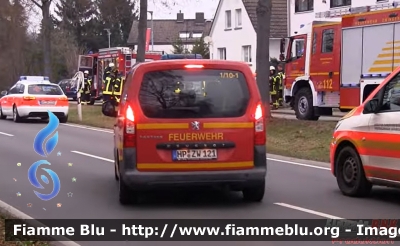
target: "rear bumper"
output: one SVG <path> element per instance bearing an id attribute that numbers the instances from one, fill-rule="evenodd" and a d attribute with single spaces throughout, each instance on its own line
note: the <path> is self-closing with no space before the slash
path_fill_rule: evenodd
<path id="1" fill-rule="evenodd" d="M 149 189 L 158 187 L 175 186 L 181 186 L 185 187 L 192 186 L 214 186 L 227 185 L 239 189 L 254 186 L 265 181 L 267 170 L 266 151 L 264 146 L 257 146 L 255 149 L 254 168 L 250 169 L 242 170 L 207 171 L 170 172 L 141 172 L 135 169 L 136 163 L 136 149 L 125 149 L 123 161 L 120 162 L 120 171 L 122 180 L 133 189 Z"/>
<path id="2" fill-rule="evenodd" d="M 19 116 L 22 117 L 47 117 L 48 115 L 48 111 L 52 112 L 53 113 L 58 117 L 64 117 L 68 115 L 69 106 L 55 106 L 51 107 L 45 106 L 46 107 L 36 106 L 23 106 L 17 108 Z"/>

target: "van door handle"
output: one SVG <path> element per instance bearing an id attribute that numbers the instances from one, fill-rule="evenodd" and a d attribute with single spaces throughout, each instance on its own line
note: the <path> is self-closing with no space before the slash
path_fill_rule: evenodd
<path id="1" fill-rule="evenodd" d="M 333 72 L 329 72 L 329 78 L 332 78 L 333 76 Z"/>

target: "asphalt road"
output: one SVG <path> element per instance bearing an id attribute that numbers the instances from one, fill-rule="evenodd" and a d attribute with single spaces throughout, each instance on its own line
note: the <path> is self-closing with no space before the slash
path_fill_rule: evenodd
<path id="1" fill-rule="evenodd" d="M 30 165 L 41 158 L 33 149 L 33 141 L 38 131 L 44 127 L 45 123 L 32 121 L 28 123 L 14 123 L 10 120 L 2 120 L 0 124 L 0 199 L 36 219 L 147 219 L 239 219 L 302 219 L 335 218 L 356 219 L 379 218 L 399 218 L 400 191 L 386 188 L 375 188 L 371 197 L 366 199 L 355 199 L 342 196 L 328 167 L 305 166 L 301 164 L 276 160 L 268 160 L 267 188 L 264 202 L 257 204 L 242 203 L 240 194 L 213 190 L 199 191 L 187 193 L 173 192 L 145 196 L 142 205 L 124 207 L 119 204 L 118 199 L 117 184 L 114 178 L 112 158 L 112 132 L 105 130 L 79 128 L 71 125 L 62 125 L 58 128 L 59 142 L 55 150 L 47 159 L 53 165 L 49 167 L 58 174 L 61 181 L 61 190 L 57 198 L 47 202 L 39 200 L 34 193 L 34 188 L 27 179 L 27 172 Z M 282 246 L 297 245 L 331 245 L 331 242 L 206 242 L 210 246 L 261 245 L 265 246 L 272 245 Z M 148 246 L 152 245 L 175 246 L 187 245 L 187 242 L 77 242 L 82 245 L 127 245 Z M 204 245 L 204 242 L 194 242 L 190 245 L 196 246 Z M 73 193 L 73 197 L 67 197 L 69 192 Z M 61 203 L 62 207 L 57 207 L 57 203 Z M 76 178 L 76 182 L 72 182 L 72 178 Z M 50 193 L 47 189 L 42 193 Z M 22 196 L 16 196 L 19 191 Z M 67 163 L 74 163 L 70 167 Z M 32 206 L 28 207 L 29 202 Z"/>

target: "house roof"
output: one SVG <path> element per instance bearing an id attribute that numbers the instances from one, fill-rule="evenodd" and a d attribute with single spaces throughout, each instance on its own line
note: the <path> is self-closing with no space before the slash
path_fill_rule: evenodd
<path id="1" fill-rule="evenodd" d="M 167 20 L 153 20 L 154 44 L 157 45 L 169 45 L 173 43 L 179 35 L 180 32 L 202 32 L 204 36 L 208 36 L 212 25 L 212 21 L 205 21 L 203 26 L 195 23 L 195 19 L 186 19 L 182 22 L 179 22 L 175 19 L 169 19 Z M 127 41 L 128 45 L 136 45 L 138 36 L 137 25 L 138 27 L 138 21 L 134 19 L 129 36 Z M 192 38 L 184 39 L 184 43 L 194 43 L 196 39 Z M 152 27 L 151 20 L 148 20 L 147 25 L 148 29 Z"/>
<path id="2" fill-rule="evenodd" d="M 283 38 L 288 36 L 287 25 L 287 10 L 288 12 L 287 0 L 272 0 L 271 20 L 270 29 L 270 38 Z M 242 0 L 242 1 L 254 28 L 257 32 L 257 10 L 258 0 Z"/>

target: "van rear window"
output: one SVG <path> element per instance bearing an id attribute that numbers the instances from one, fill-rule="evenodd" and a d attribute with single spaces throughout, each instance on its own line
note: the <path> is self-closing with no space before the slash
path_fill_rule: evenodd
<path id="1" fill-rule="evenodd" d="M 207 118 L 238 117 L 243 116 L 246 111 L 250 96 L 245 77 L 241 72 L 226 70 L 211 70 L 207 69 L 201 70 L 168 70 L 149 72 L 145 74 L 139 93 L 139 102 L 145 116 L 151 118 Z"/>

